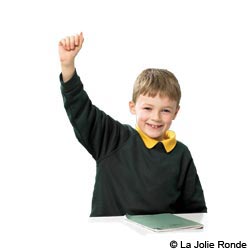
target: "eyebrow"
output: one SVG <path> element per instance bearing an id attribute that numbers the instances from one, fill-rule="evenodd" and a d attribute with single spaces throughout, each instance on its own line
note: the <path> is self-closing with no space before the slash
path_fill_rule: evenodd
<path id="1" fill-rule="evenodd" d="M 162 108 L 165 109 L 172 109 L 170 110 L 175 109 L 173 107 L 169 106 Z"/>
<path id="2" fill-rule="evenodd" d="M 155 106 L 153 105 L 148 103 L 144 103 L 141 105 L 146 106 Z"/>

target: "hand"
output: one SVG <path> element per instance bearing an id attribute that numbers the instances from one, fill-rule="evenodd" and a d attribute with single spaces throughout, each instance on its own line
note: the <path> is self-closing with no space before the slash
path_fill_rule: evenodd
<path id="1" fill-rule="evenodd" d="M 73 75 L 75 71 L 75 67 L 74 62 L 76 56 L 81 49 L 83 44 L 84 40 L 82 32 L 78 35 L 67 37 L 63 39 L 59 42 L 59 55 L 61 63 L 63 81 L 66 82 L 70 80 Z"/>
<path id="2" fill-rule="evenodd" d="M 76 56 L 82 47 L 84 40 L 82 32 L 81 33 L 74 36 L 70 36 L 66 37 L 59 42 L 59 55 L 62 66 L 68 66 L 74 64 L 74 60 Z"/>

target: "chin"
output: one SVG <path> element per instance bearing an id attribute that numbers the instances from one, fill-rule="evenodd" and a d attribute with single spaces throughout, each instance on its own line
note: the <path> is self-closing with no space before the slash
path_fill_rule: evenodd
<path id="1" fill-rule="evenodd" d="M 153 134 L 151 133 L 147 133 L 148 136 L 153 139 L 158 140 L 163 140 L 160 138 L 164 138 L 163 137 L 160 133 L 160 135 Z"/>

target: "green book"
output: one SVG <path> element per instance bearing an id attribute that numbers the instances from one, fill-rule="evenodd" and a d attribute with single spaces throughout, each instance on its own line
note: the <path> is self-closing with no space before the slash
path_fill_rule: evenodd
<path id="1" fill-rule="evenodd" d="M 164 214 L 141 215 L 126 215 L 126 218 L 130 221 L 135 223 L 152 230 L 155 231 L 167 231 L 179 229 L 202 229 L 203 225 L 194 221 L 186 219 L 183 218 L 172 214 L 166 213 L 162 213 Z"/>

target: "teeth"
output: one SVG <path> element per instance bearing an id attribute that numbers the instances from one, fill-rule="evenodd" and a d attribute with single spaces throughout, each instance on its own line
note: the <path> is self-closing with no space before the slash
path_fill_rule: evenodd
<path id="1" fill-rule="evenodd" d="M 153 128 L 159 128 L 161 126 L 153 125 L 149 125 Z"/>

